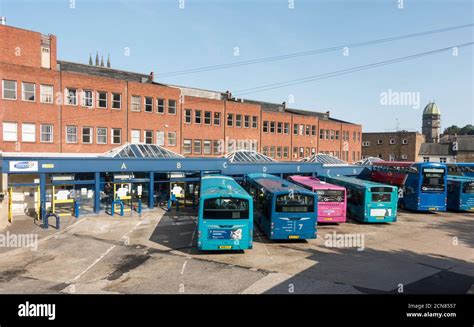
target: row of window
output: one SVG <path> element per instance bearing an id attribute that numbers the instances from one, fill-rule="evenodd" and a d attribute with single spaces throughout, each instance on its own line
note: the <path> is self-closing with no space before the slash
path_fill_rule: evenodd
<path id="1" fill-rule="evenodd" d="M 371 142 L 369 141 L 364 141 L 363 143 L 362 141 L 362 146 L 367 147 L 371 146 Z M 390 145 L 394 145 L 397 144 L 396 139 L 389 139 L 389 143 Z M 377 145 L 383 145 L 383 141 L 382 139 L 378 139 L 377 141 Z M 408 144 L 408 140 L 406 139 L 402 139 L 402 143 L 403 145 L 407 145 Z"/>
<path id="2" fill-rule="evenodd" d="M 137 143 L 156 144 L 160 146 L 165 146 L 165 137 L 166 135 L 166 145 L 172 147 L 176 146 L 177 139 L 176 132 L 169 132 L 165 133 L 164 131 L 157 131 L 155 132 L 151 130 L 147 130 L 143 131 L 143 142 L 140 135 L 142 135 L 141 130 L 137 130 L 131 129 L 131 143 Z"/>
<path id="3" fill-rule="evenodd" d="M 64 102 L 66 105 L 77 106 L 79 103 L 79 95 L 80 93 L 81 106 L 89 108 L 95 107 L 101 109 L 108 109 L 110 100 L 110 107 L 113 109 L 121 110 L 122 106 L 122 93 L 111 92 L 109 99 L 109 92 L 103 91 L 96 91 L 84 89 L 79 93 L 78 88 L 66 88 L 64 94 Z M 177 110 L 177 100 L 148 97 L 144 97 L 142 103 L 142 96 L 131 95 L 131 111 L 138 112 L 142 110 L 142 105 L 145 112 L 154 112 L 161 113 L 176 114 Z M 17 90 L 18 88 L 17 81 L 11 80 L 2 80 L 2 98 L 6 100 L 17 100 Z M 36 102 L 36 83 L 22 82 L 21 85 L 22 101 L 32 102 Z M 54 104 L 54 87 L 51 85 L 40 84 L 40 103 Z"/>
<path id="4" fill-rule="evenodd" d="M 14 142 L 20 141 L 19 136 L 19 126 L 21 129 L 21 142 L 30 143 L 36 142 L 37 135 L 36 132 L 36 124 L 30 123 L 22 123 L 21 126 L 15 122 L 3 122 L 3 141 Z M 39 143 L 53 143 L 54 139 L 54 126 L 50 124 L 40 124 L 39 127 Z M 66 133 L 66 143 L 74 144 L 79 143 L 79 126 L 68 125 L 65 129 Z M 81 143 L 86 144 L 94 144 L 94 128 L 85 126 L 81 128 Z M 96 144 L 108 144 L 108 128 L 104 127 L 97 127 L 95 130 L 95 140 Z M 111 128 L 111 144 L 122 144 L 122 133 L 120 128 Z"/>

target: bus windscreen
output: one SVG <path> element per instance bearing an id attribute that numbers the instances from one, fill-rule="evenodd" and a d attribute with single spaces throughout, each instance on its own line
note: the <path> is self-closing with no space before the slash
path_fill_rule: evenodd
<path id="1" fill-rule="evenodd" d="M 467 182 L 463 184 L 463 193 L 468 194 L 474 194 L 474 182 Z"/>
<path id="2" fill-rule="evenodd" d="M 276 199 L 276 205 L 275 212 L 314 212 L 314 197 L 309 195 L 299 194 L 286 194 L 282 195 L 278 195 Z"/>
<path id="3" fill-rule="evenodd" d="M 445 188 L 445 183 L 444 179 L 445 175 L 445 170 L 441 168 L 424 168 L 422 174 L 422 183 L 421 188 L 422 192 L 444 192 Z"/>
<path id="4" fill-rule="evenodd" d="M 249 219 L 249 204 L 248 200 L 244 199 L 234 198 L 212 198 L 204 200 L 203 215 L 203 219 Z"/>
<path id="5" fill-rule="evenodd" d="M 344 202 L 344 191 L 340 190 L 318 190 L 317 192 L 318 198 L 318 202 Z"/>

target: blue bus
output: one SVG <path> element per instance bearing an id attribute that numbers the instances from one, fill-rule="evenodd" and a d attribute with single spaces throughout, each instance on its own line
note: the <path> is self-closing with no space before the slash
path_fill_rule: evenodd
<path id="1" fill-rule="evenodd" d="M 417 211 L 446 211 L 447 195 L 446 185 L 447 183 L 447 168 L 444 164 L 425 162 L 377 162 L 373 164 L 370 176 L 370 180 L 381 183 L 393 185 L 399 187 L 399 204 L 401 208 Z"/>
<path id="2" fill-rule="evenodd" d="M 273 175 L 261 173 L 253 173 L 245 176 L 243 182 L 244 187 L 254 199 L 254 213 L 255 219 L 260 228 L 269 240 L 278 240 L 313 239 L 317 237 L 317 195 L 309 190 Z"/>
<path id="3" fill-rule="evenodd" d="M 474 211 L 474 180 L 473 178 L 458 176 L 448 176 L 448 200 L 447 204 L 448 210 L 459 211 Z"/>
<path id="4" fill-rule="evenodd" d="M 474 178 L 474 163 L 448 163 L 450 164 L 446 164 L 448 168 L 448 173 L 449 175 L 462 176 Z"/>
<path id="5" fill-rule="evenodd" d="M 208 175 L 201 178 L 199 207 L 197 228 L 198 232 L 198 248 L 201 250 L 243 250 L 252 248 L 253 228 L 253 200 L 245 190 L 231 177 L 219 175 Z"/>
<path id="6" fill-rule="evenodd" d="M 381 223 L 396 222 L 397 214 L 398 188 L 395 186 L 382 184 L 353 177 L 340 176 L 334 177 L 325 177 L 321 176 L 320 178 L 326 180 L 327 182 L 345 187 L 347 191 L 347 210 L 348 216 L 361 222 L 370 223 Z"/>

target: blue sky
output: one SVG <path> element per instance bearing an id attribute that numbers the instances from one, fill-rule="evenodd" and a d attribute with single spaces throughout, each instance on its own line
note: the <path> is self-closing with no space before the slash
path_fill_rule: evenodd
<path id="1" fill-rule="evenodd" d="M 222 70 L 160 78 L 159 74 L 191 68 L 235 62 L 323 48 L 436 29 L 474 22 L 473 1 L 469 0 L 404 0 L 404 9 L 398 9 L 398 0 L 334 1 L 294 0 L 294 9 L 289 9 L 289 0 L 232 1 L 184 0 L 184 9 L 180 8 L 180 0 L 146 1 L 99 1 L 77 0 L 44 1 L 0 0 L 0 15 L 6 16 L 8 25 L 54 34 L 58 36 L 58 57 L 63 60 L 87 63 L 90 53 L 110 54 L 113 68 L 146 73 L 155 71 L 155 81 L 223 91 L 232 91 L 334 71 L 473 41 L 473 28 L 350 49 L 348 57 L 339 51 Z M 364 131 L 382 131 L 395 130 L 397 121 L 400 129 L 421 130 L 421 112 L 429 100 L 435 100 L 442 112 L 442 127 L 474 123 L 473 46 L 461 49 L 457 57 L 448 52 L 387 66 L 323 80 L 247 95 L 247 98 L 276 102 L 288 101 L 290 95 L 295 100 L 291 107 L 323 111 L 330 110 L 333 117 L 363 124 Z M 417 92 L 420 96 L 420 107 L 381 104 L 381 93 L 390 91 L 395 92 Z M 239 56 L 234 56 L 234 47 L 239 48 Z M 130 56 L 125 55 L 125 47 L 130 48 Z M 76 8 L 69 8 L 72 1 Z"/>

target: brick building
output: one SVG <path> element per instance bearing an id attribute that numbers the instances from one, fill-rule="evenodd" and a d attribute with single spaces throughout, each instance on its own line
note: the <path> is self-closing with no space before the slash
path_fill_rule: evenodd
<path id="1" fill-rule="evenodd" d="M 0 151 L 7 152 L 50 153 L 103 153 L 124 143 L 154 143 L 186 156 L 221 156 L 227 152 L 240 148 L 254 149 L 278 160 L 298 160 L 311 154 L 319 152 L 333 155 L 349 162 L 361 159 L 361 126 L 332 118 L 329 112 L 322 113 L 289 108 L 285 105 L 235 98 L 228 92 L 219 92 L 172 85 L 155 82 L 153 73 L 143 74 L 123 71 L 97 65 L 73 63 L 57 59 L 57 41 L 55 36 L 4 25 L 0 25 L 0 63 L 1 81 L 0 114 L 2 118 Z"/>
<path id="2" fill-rule="evenodd" d="M 378 157 L 387 161 L 418 161 L 418 156 L 421 146 L 424 141 L 424 136 L 417 132 L 399 131 L 397 132 L 383 132 L 363 133 L 362 142 L 362 154 L 363 158 L 372 157 Z"/>

